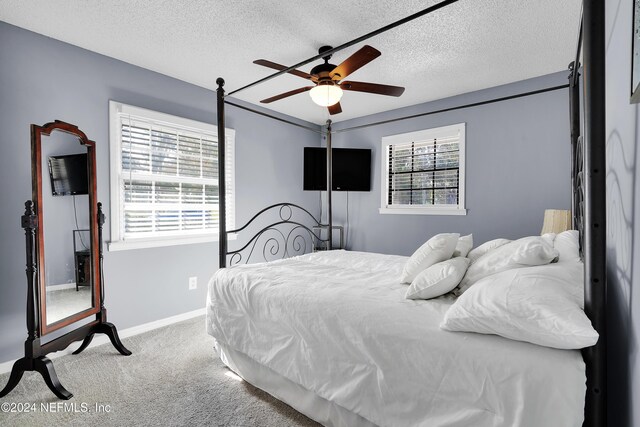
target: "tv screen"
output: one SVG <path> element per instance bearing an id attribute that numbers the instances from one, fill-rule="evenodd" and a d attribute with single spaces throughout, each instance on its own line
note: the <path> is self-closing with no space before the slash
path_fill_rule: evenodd
<path id="1" fill-rule="evenodd" d="M 371 149 L 332 148 L 332 191 L 370 191 L 371 165 Z M 303 189 L 309 191 L 326 191 L 326 148 L 320 147 L 304 147 L 304 176 Z"/>
<path id="2" fill-rule="evenodd" d="M 80 154 L 57 156 L 52 156 L 48 158 L 49 171 L 50 175 L 52 192 L 53 196 L 75 195 L 88 194 L 87 153 Z"/>

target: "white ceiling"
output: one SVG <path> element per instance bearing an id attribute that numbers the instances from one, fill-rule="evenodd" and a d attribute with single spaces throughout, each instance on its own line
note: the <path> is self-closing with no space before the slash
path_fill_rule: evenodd
<path id="1" fill-rule="evenodd" d="M 198 85 L 214 90 L 217 76 L 225 77 L 227 91 L 238 88 L 275 71 L 251 63 L 260 57 L 289 66 L 314 55 L 320 46 L 326 44 L 336 46 L 430 6 L 440 0 L 349 0 L 320 2 L 307 0 L 253 1 L 192 0 L 188 1 L 120 0 L 88 1 L 84 0 L 0 0 L 0 19 L 11 24 Z M 330 118 L 340 121 L 565 70 L 574 55 L 581 0 L 461 0 L 454 4 L 365 41 L 382 52 L 382 56 L 348 77 L 352 80 L 404 86 L 407 91 L 399 98 L 352 92 L 346 92 L 341 103 L 344 112 Z M 271 109 L 316 123 L 323 123 L 329 116 L 325 108 L 317 107 L 305 93 L 269 104 Z M 238 98 L 258 105 L 260 99 L 307 85 L 306 79 L 285 75 L 238 94 Z M 331 62 L 337 64 L 357 50 L 363 43 L 335 54 Z M 301 68 L 307 72 L 315 63 Z"/>

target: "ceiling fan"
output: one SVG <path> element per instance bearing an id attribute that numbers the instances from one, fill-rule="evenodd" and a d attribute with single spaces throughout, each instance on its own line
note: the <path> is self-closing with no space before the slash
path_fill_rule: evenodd
<path id="1" fill-rule="evenodd" d="M 331 55 L 323 56 L 324 63 L 316 66 L 308 73 L 293 69 L 289 73 L 311 81 L 316 84 L 312 86 L 307 86 L 283 93 L 260 101 L 262 103 L 269 103 L 297 94 L 309 91 L 312 99 L 316 104 L 328 108 L 330 114 L 337 114 L 343 112 L 339 103 L 344 90 L 362 92 L 399 97 L 405 91 L 403 87 L 353 81 L 343 81 L 344 78 L 381 55 L 381 52 L 371 46 L 365 45 L 338 66 L 329 63 Z M 283 70 L 288 67 L 261 58 L 253 63 L 278 70 Z M 319 55 L 332 49 L 332 46 L 322 46 L 319 50 Z"/>

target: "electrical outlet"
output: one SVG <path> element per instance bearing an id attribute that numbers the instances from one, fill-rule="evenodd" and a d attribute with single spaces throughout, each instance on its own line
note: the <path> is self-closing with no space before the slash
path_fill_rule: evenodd
<path id="1" fill-rule="evenodd" d="M 193 290 L 197 289 L 197 277 L 195 276 L 191 277 L 189 277 L 189 290 Z"/>

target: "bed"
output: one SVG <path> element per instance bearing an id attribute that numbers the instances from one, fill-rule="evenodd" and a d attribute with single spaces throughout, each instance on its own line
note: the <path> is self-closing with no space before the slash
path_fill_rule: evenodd
<path id="1" fill-rule="evenodd" d="M 288 203 L 271 206 L 281 210 L 279 222 L 262 226 L 252 240 L 232 252 L 227 246 L 228 236 L 244 230 L 226 230 L 225 211 L 225 104 L 270 116 L 236 104 L 224 98 L 288 72 L 319 58 L 313 57 L 226 94 L 222 77 L 217 80 L 220 203 L 219 242 L 219 264 L 221 268 L 208 285 L 206 329 L 215 340 L 215 350 L 224 363 L 247 381 L 327 426 L 557 426 L 600 426 L 606 424 L 606 331 L 605 327 L 606 281 L 606 235 L 604 97 L 604 14 L 601 2 L 585 0 L 576 58 L 570 65 L 569 94 L 572 155 L 571 171 L 573 226 L 579 231 L 583 269 L 584 311 L 599 335 L 597 343 L 581 350 L 560 350 L 491 335 L 442 331 L 438 326 L 454 299 L 450 296 L 427 301 L 406 301 L 398 276 L 406 257 L 339 251 L 327 251 L 301 255 L 308 247 L 291 231 L 276 231 L 278 226 L 287 225 L 318 242 L 313 226 L 328 226 L 327 246 L 331 249 L 331 190 L 327 194 L 328 225 L 313 220 L 311 226 L 290 218 Z M 324 53 L 333 53 L 455 2 L 447 0 Z M 242 266 L 257 252 L 287 259 Z M 327 137 L 327 168 L 331 168 L 331 122 L 321 133 Z M 466 108 L 537 93 L 533 92 L 448 109 Z M 266 240 L 264 247 L 257 244 L 256 236 Z M 277 232 L 277 237 L 266 237 L 269 232 Z M 329 172 L 327 188 L 332 188 Z"/>
<path id="2" fill-rule="evenodd" d="M 210 282 L 207 301 L 207 330 L 215 339 L 217 352 L 224 362 L 249 382 L 284 400 L 298 410 L 325 425 L 432 426 L 579 426 L 582 422 L 584 409 L 585 367 L 579 350 L 558 350 L 496 336 L 443 331 L 438 326 L 455 298 L 449 296 L 427 301 L 405 300 L 406 286 L 397 281 L 407 257 L 338 250 L 319 252 L 268 263 L 241 265 L 219 271 Z"/>

